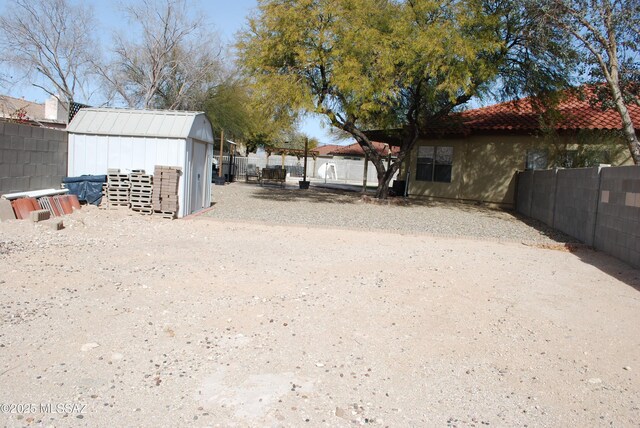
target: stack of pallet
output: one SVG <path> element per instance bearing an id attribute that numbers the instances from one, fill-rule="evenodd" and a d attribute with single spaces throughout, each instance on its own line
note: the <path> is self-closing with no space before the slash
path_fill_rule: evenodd
<path id="1" fill-rule="evenodd" d="M 109 169 L 107 177 L 107 186 L 106 193 L 108 206 L 128 206 L 129 204 L 130 187 L 129 174 L 121 174 L 119 169 Z"/>
<path id="2" fill-rule="evenodd" d="M 108 191 L 108 184 L 106 181 L 102 186 L 102 197 L 100 201 L 99 207 L 102 208 L 106 208 L 108 205 L 108 199 L 107 195 Z"/>
<path id="3" fill-rule="evenodd" d="M 166 218 L 175 218 L 178 211 L 178 187 L 181 171 L 181 167 L 163 166 L 155 165 L 154 175 L 153 196 L 152 198 L 154 211 Z"/>
<path id="4" fill-rule="evenodd" d="M 149 215 L 153 214 L 152 194 L 153 188 L 153 176 L 146 174 L 144 170 L 133 170 L 129 176 L 131 185 L 130 190 L 130 208 L 134 211 L 144 214 Z"/>

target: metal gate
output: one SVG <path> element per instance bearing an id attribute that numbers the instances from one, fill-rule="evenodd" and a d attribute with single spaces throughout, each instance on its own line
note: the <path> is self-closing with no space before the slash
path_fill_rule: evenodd
<path id="1" fill-rule="evenodd" d="M 247 167 L 247 157 L 233 156 L 233 166 L 234 167 L 230 168 L 230 156 L 223 156 L 222 159 L 223 176 L 228 176 L 231 169 L 231 175 L 235 175 L 236 179 L 240 178 L 244 179 L 246 175 Z M 214 165 L 220 165 L 220 155 L 216 156 L 213 156 L 214 160 Z"/>

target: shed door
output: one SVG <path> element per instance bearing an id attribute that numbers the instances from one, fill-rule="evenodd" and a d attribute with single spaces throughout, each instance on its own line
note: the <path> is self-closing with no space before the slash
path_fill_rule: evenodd
<path id="1" fill-rule="evenodd" d="M 192 166 L 193 168 L 191 176 L 191 212 L 195 212 L 204 208 L 204 191 L 207 174 L 205 167 L 206 163 L 206 144 L 198 142 L 194 140 L 193 143 L 193 153 Z"/>

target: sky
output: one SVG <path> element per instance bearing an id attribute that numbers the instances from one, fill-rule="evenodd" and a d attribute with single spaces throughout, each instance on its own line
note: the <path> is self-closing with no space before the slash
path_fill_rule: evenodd
<path id="1" fill-rule="evenodd" d="M 206 22 L 211 25 L 215 31 L 219 33 L 223 42 L 232 43 L 236 33 L 245 26 L 247 17 L 257 6 L 257 0 L 187 0 L 187 2 L 203 14 Z M 127 24 L 119 7 L 127 0 L 78 0 L 92 6 L 98 27 L 97 35 L 103 45 L 109 42 L 114 31 L 123 30 Z M 318 139 L 321 144 L 335 143 L 328 132 L 328 127 L 322 126 L 320 117 L 309 117 L 300 125 L 300 130 L 310 136 Z M 6 95 L 38 102 L 44 102 L 48 97 L 44 92 L 27 84 L 11 87 Z M 4 12 L 11 0 L 0 0 L 0 13 Z"/>

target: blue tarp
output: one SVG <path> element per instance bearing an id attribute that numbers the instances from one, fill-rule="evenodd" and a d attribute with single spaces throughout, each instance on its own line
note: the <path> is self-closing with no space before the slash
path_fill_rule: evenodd
<path id="1" fill-rule="evenodd" d="M 89 203 L 87 204 L 99 205 L 102 197 L 102 186 L 107 180 L 107 175 L 84 175 L 77 177 L 66 177 L 62 180 L 71 195 L 72 194 L 77 195 L 79 201 Z"/>

